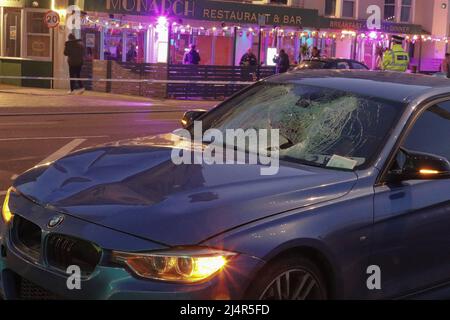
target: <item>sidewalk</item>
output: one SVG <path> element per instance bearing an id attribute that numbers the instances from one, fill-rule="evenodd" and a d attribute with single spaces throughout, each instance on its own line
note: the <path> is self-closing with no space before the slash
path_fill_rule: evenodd
<path id="1" fill-rule="evenodd" d="M 110 109 L 126 111 L 138 111 L 151 110 L 156 107 L 158 111 L 168 110 L 182 111 L 199 108 L 210 108 L 218 103 L 217 101 L 195 101 L 173 100 L 162 100 L 143 97 L 131 96 L 87 91 L 82 95 L 69 95 L 66 90 L 56 89 L 47 89 L 19 87 L 8 85 L 0 84 L 0 113 L 3 114 L 11 112 L 16 112 L 20 113 L 30 108 L 44 108 L 49 111 L 55 111 L 70 108 L 80 112 L 92 110 L 105 110 Z"/>

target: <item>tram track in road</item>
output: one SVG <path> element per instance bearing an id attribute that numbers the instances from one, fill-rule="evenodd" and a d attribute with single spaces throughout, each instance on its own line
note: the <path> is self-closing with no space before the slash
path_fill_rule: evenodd
<path id="1" fill-rule="evenodd" d="M 39 117 L 46 116 L 69 116 L 92 115 L 109 115 L 132 114 L 142 114 L 165 113 L 182 113 L 186 110 L 141 110 L 127 111 L 129 110 L 123 111 L 104 111 L 82 112 L 56 112 L 34 113 L 4 113 L 0 112 L 0 117 L 15 117 L 34 116 L 32 117 L 39 116 Z"/>

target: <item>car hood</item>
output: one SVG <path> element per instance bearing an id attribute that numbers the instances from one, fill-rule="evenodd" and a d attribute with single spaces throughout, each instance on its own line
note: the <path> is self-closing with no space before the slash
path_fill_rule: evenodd
<path id="1" fill-rule="evenodd" d="M 48 165 L 34 168 L 20 176 L 14 186 L 25 196 L 40 204 L 93 223 L 169 245 L 183 245 L 194 244 L 233 228 L 270 216 L 341 197 L 350 191 L 357 178 L 355 173 L 329 170 L 299 165 L 281 165 L 278 174 L 271 176 L 260 175 L 261 165 L 175 165 L 171 160 L 172 149 L 179 146 L 179 140 L 174 134 L 149 138 L 142 138 L 78 151 Z"/>

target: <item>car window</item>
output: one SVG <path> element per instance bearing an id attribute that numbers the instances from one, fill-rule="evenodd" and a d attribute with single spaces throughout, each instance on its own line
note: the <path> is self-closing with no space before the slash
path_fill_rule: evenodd
<path id="1" fill-rule="evenodd" d="M 348 63 L 344 61 L 340 61 L 338 62 L 337 63 L 337 69 L 350 69 L 350 67 Z"/>
<path id="2" fill-rule="evenodd" d="M 325 65 L 325 62 L 321 61 L 307 60 L 308 61 L 304 61 L 296 68 L 299 69 L 323 69 Z"/>
<path id="3" fill-rule="evenodd" d="M 352 62 L 353 69 L 360 70 L 367 70 L 367 68 L 363 65 L 359 63 L 355 62 Z"/>
<path id="4" fill-rule="evenodd" d="M 409 150 L 427 153 L 445 157 L 450 161 L 450 101 L 444 103 L 438 104 L 430 108 L 422 114 L 414 125 L 403 146 L 404 147 Z"/>
<path id="5" fill-rule="evenodd" d="M 324 167 L 333 167 L 333 159 L 344 157 L 356 163 L 351 169 L 358 169 L 368 164 L 381 148 L 404 109 L 404 104 L 392 101 L 362 96 L 354 93 L 292 83 L 261 83 L 252 87 L 244 93 L 229 100 L 205 117 L 203 123 L 205 128 L 213 128 L 224 132 L 228 130 L 245 129 L 279 129 L 280 137 L 280 154 L 281 160 L 303 163 Z"/>

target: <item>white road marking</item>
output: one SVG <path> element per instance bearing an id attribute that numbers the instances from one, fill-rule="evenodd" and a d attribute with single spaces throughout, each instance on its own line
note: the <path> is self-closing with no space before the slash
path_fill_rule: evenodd
<path id="1" fill-rule="evenodd" d="M 160 119 L 162 120 L 158 119 L 137 119 L 139 120 L 135 120 L 135 122 L 156 122 L 154 121 L 161 122 L 178 122 L 181 120 L 177 119 Z"/>
<path id="2" fill-rule="evenodd" d="M 103 138 L 107 138 L 110 136 L 80 136 L 76 137 L 34 137 L 14 138 L 4 138 L 0 139 L 0 142 L 14 141 L 31 140 L 58 140 L 77 139 L 86 139 Z"/>
<path id="3" fill-rule="evenodd" d="M 80 145 L 86 141 L 86 139 L 74 139 L 74 140 L 67 144 L 45 159 L 41 161 L 38 165 L 41 165 L 47 163 L 52 162 L 59 159 L 63 157 L 72 151 Z"/>
<path id="4" fill-rule="evenodd" d="M 51 121 L 42 121 L 40 122 L 20 122 L 14 123 L 16 122 L 8 123 L 2 123 L 2 127 L 9 126 L 16 126 L 20 124 L 21 126 L 25 126 L 25 125 L 29 126 L 36 125 L 46 125 L 46 126 L 54 123 L 54 121 L 50 122 Z"/>

